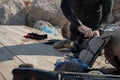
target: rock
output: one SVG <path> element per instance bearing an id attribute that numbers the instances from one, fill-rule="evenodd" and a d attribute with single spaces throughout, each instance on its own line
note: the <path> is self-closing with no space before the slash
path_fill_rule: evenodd
<path id="1" fill-rule="evenodd" d="M 106 35 L 112 35 L 112 38 L 106 46 L 105 49 L 105 56 L 109 63 L 115 67 L 120 70 L 120 34 L 119 36 L 120 32 L 120 25 L 118 28 L 117 27 L 115 31 L 106 32 Z M 112 25 L 112 27 L 113 27 L 113 26 Z"/>
<path id="2" fill-rule="evenodd" d="M 117 21 L 116 24 L 120 26 L 120 21 Z"/>
<path id="3" fill-rule="evenodd" d="M 33 28 L 38 29 L 40 29 L 40 26 L 47 25 L 45 26 L 53 27 L 53 25 L 48 22 L 42 21 L 41 20 L 37 21 L 34 25 Z"/>
<path id="4" fill-rule="evenodd" d="M 24 25 L 25 23 L 25 17 L 24 6 L 25 8 L 23 1 L 19 0 L 1 0 L 0 3 L 0 19 L 1 17 L 0 21 L 0 25 Z"/>
<path id="5" fill-rule="evenodd" d="M 113 9 L 113 13 L 116 12 L 120 13 L 120 0 L 114 0 Z"/>
<path id="6" fill-rule="evenodd" d="M 113 9 L 112 8 L 113 18 L 110 19 L 113 19 L 113 23 L 118 23 L 116 22 L 120 21 L 120 0 L 114 0 Z"/>
<path id="7" fill-rule="evenodd" d="M 64 26 L 64 25 L 66 22 L 67 21 L 62 12 L 60 6 L 61 0 L 34 0 L 31 4 L 28 15 L 27 16 L 27 22 L 29 26 L 33 27 L 34 23 L 39 20 L 46 21 L 50 23 L 55 26 L 60 26 L 58 27 Z"/>

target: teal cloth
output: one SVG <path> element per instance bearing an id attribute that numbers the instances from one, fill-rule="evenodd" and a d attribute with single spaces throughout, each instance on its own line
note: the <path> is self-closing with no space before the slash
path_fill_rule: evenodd
<path id="1" fill-rule="evenodd" d="M 43 25 L 41 26 L 40 27 L 41 31 L 45 32 L 49 34 L 54 34 L 52 35 L 58 36 L 59 34 L 55 28 L 48 27 L 48 26 Z"/>

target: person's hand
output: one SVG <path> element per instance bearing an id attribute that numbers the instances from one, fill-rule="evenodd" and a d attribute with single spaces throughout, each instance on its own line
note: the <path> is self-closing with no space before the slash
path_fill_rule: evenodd
<path id="1" fill-rule="evenodd" d="M 99 30 L 94 30 L 93 32 L 93 36 L 100 37 L 100 33 Z"/>
<path id="2" fill-rule="evenodd" d="M 88 26 L 83 25 L 78 27 L 78 31 L 79 31 L 84 34 L 85 37 L 89 38 L 93 37 L 93 33 L 92 29 L 87 27 Z"/>

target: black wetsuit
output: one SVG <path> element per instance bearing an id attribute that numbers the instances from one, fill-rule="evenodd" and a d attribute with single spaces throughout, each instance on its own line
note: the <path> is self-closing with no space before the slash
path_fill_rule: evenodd
<path id="1" fill-rule="evenodd" d="M 77 27 L 84 24 L 84 25 L 89 27 L 93 29 L 93 30 L 98 29 L 100 30 L 105 28 L 105 27 L 109 22 L 110 18 L 109 20 L 109 16 L 110 16 L 112 12 L 112 8 L 113 0 L 62 0 L 61 4 L 61 8 L 63 12 L 63 13 L 65 16 L 71 23 L 70 29 L 71 33 L 71 40 L 75 40 L 78 36 L 83 36 L 83 34 L 78 31 Z"/>

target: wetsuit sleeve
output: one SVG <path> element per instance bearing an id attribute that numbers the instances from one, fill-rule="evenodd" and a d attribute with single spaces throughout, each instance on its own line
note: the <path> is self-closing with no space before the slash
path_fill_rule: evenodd
<path id="1" fill-rule="evenodd" d="M 111 18 L 112 12 L 113 0 L 102 0 L 102 17 L 100 23 L 99 27 L 100 25 L 99 30 L 102 31 L 106 28 L 105 27 L 111 22 L 110 16 Z"/>
<path id="2" fill-rule="evenodd" d="M 77 17 L 73 9 L 72 5 L 72 1 L 70 0 L 62 0 L 61 4 L 61 8 L 65 17 L 73 24 L 77 27 L 81 25 L 82 25 L 82 23 Z"/>

